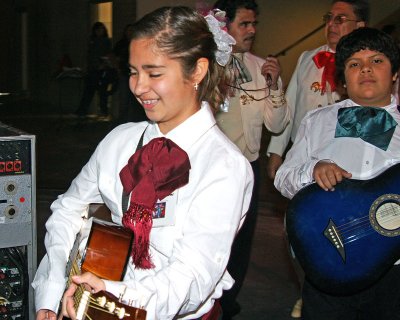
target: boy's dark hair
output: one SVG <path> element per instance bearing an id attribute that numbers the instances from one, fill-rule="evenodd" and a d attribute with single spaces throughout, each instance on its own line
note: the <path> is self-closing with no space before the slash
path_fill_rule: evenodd
<path id="1" fill-rule="evenodd" d="M 368 24 L 370 16 L 370 11 L 369 4 L 368 0 L 333 0 L 332 3 L 333 4 L 337 2 L 343 2 L 348 4 L 352 6 L 353 8 L 354 13 L 356 16 L 358 20 L 363 21 L 367 24 Z"/>
<path id="2" fill-rule="evenodd" d="M 242 8 L 254 11 L 257 16 L 259 13 L 258 7 L 257 3 L 253 0 L 219 0 L 215 2 L 214 7 L 226 12 L 226 16 L 228 20 L 228 22 L 232 22 L 235 18 L 237 10 Z"/>
<path id="3" fill-rule="evenodd" d="M 341 83 L 345 83 L 345 78 L 344 73 L 346 61 L 355 53 L 366 49 L 382 53 L 390 60 L 392 75 L 393 75 L 399 70 L 400 62 L 400 52 L 398 47 L 391 36 L 380 30 L 373 28 L 363 27 L 355 30 L 341 38 L 338 43 L 336 49 L 335 61 L 337 78 Z"/>

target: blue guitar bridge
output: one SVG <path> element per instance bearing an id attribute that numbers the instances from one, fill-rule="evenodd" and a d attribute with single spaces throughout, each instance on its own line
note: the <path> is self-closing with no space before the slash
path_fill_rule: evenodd
<path id="1" fill-rule="evenodd" d="M 340 255 L 343 261 L 344 263 L 346 259 L 344 245 L 339 232 L 337 228 L 332 219 L 330 219 L 328 224 L 324 231 L 324 235 L 336 249 Z"/>

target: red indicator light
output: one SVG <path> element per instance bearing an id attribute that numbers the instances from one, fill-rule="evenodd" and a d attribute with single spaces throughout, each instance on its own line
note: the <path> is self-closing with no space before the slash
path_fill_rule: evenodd
<path id="1" fill-rule="evenodd" d="M 13 161 L 7 161 L 6 164 L 6 172 L 10 172 L 14 171 L 14 165 Z"/>
<path id="2" fill-rule="evenodd" d="M 19 201 L 22 203 L 24 203 L 25 202 L 25 198 L 24 197 L 20 197 Z"/>
<path id="3" fill-rule="evenodd" d="M 22 164 L 21 166 L 21 162 L 20 160 L 16 160 L 15 162 L 14 160 L 14 170 L 18 172 L 19 171 L 21 170 Z"/>

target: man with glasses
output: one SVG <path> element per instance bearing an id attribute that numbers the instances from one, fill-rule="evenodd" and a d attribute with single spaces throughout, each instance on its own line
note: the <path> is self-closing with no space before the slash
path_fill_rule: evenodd
<path id="1" fill-rule="evenodd" d="M 293 121 L 287 126 L 283 133 L 277 136 L 272 136 L 267 151 L 269 158 L 267 168 L 267 173 L 270 178 L 274 180 L 276 172 L 282 163 L 284 154 L 294 140 L 301 121 L 307 112 L 316 108 L 332 104 L 340 100 L 344 93 L 343 88 L 337 88 L 335 78 L 335 66 L 334 68 L 336 46 L 340 39 L 355 29 L 366 26 L 369 18 L 369 6 L 367 0 L 334 0 L 328 13 L 323 16 L 323 21 L 325 25 L 324 31 L 327 44 L 310 51 L 303 52 L 300 57 L 287 89 L 286 96 L 293 117 Z M 300 298 L 293 307 L 292 314 L 292 318 L 301 318 L 301 311 L 302 301 Z M 302 271 L 295 261 L 295 267 L 299 276 L 299 280 L 302 284 Z"/>
<path id="2" fill-rule="evenodd" d="M 334 77 L 335 70 L 334 65 L 334 54 L 336 50 L 336 46 L 341 37 L 348 34 L 355 29 L 366 26 L 369 19 L 369 6 L 367 0 L 334 0 L 328 13 L 324 15 L 326 44 L 320 47 L 310 51 L 303 52 L 298 60 L 297 65 L 289 83 L 286 93 L 286 98 L 292 114 L 293 120 L 286 128 L 283 133 L 277 136 L 272 136 L 267 152 L 269 157 L 267 169 L 269 178 L 274 179 L 276 172 L 283 161 L 282 156 L 289 144 L 289 140 L 294 141 L 299 125 L 302 119 L 307 112 L 316 108 L 334 103 L 341 99 L 341 95 L 345 91 L 341 88 L 336 88 Z"/>
<path id="3" fill-rule="evenodd" d="M 277 133 L 282 132 L 289 120 L 290 114 L 285 99 L 280 78 L 280 66 L 278 60 L 274 57 L 261 58 L 254 55 L 249 52 L 255 39 L 258 10 L 258 4 L 253 0 L 218 0 L 213 7 L 226 12 L 228 33 L 235 38 L 236 43 L 233 47 L 234 55 L 232 61 L 232 68 L 236 79 L 231 84 L 231 98 L 221 107 L 221 111 L 216 116 L 218 125 L 231 141 L 236 144 L 252 165 L 255 178 L 252 201 L 244 223 L 235 240 L 228 265 L 228 270 L 235 281 L 234 287 L 223 295 L 221 302 L 223 310 L 223 320 L 230 319 L 241 310 L 236 300 L 236 298 L 243 283 L 250 257 L 252 240 L 256 224 L 259 169 L 259 154 L 263 124 L 271 131 Z"/>

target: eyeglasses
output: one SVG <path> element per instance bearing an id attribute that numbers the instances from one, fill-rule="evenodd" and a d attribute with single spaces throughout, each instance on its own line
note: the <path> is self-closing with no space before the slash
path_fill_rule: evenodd
<path id="1" fill-rule="evenodd" d="M 326 25 L 327 24 L 332 21 L 333 21 L 334 24 L 340 25 L 347 22 L 352 21 L 356 22 L 360 22 L 360 20 L 353 20 L 348 18 L 344 15 L 339 15 L 335 16 L 331 14 L 328 13 L 323 16 L 323 21 Z"/>

